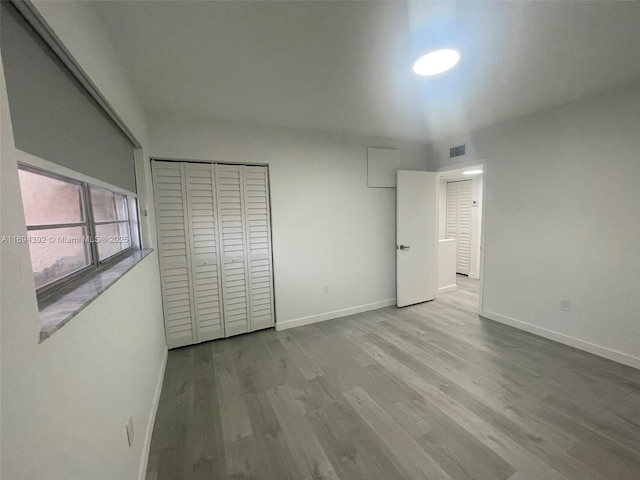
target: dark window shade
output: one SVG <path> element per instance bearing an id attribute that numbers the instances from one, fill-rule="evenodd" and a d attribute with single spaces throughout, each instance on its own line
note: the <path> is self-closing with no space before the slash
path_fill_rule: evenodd
<path id="1" fill-rule="evenodd" d="M 0 43 L 15 143 L 18 149 L 132 192 L 136 192 L 133 147 L 131 142 L 106 114 L 55 54 L 15 8 L 8 1 L 2 1 L 0 8 Z"/>

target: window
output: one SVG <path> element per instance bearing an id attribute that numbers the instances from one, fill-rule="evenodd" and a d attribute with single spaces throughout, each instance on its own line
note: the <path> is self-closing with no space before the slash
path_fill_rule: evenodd
<path id="1" fill-rule="evenodd" d="M 76 282 L 116 261 L 137 247 L 137 217 L 134 198 L 114 191 L 24 165 L 20 165 L 19 175 L 27 230 L 27 235 L 38 298 L 40 303 L 62 288 Z"/>
<path id="2" fill-rule="evenodd" d="M 131 243 L 128 200 L 126 196 L 101 188 L 90 186 L 91 202 L 97 238 L 118 239 L 118 241 L 104 242 L 98 243 L 98 260 L 103 261 L 118 253 L 131 247 Z"/>

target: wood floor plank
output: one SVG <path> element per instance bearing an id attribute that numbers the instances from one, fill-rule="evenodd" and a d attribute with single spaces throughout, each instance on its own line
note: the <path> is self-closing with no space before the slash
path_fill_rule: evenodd
<path id="1" fill-rule="evenodd" d="M 427 433 L 418 439 L 419 443 L 447 473 L 454 480 L 505 480 L 509 478 L 515 473 L 515 469 L 507 462 L 459 426 L 449 423 L 437 425 Z"/>
<path id="2" fill-rule="evenodd" d="M 310 380 L 323 374 L 322 370 L 318 364 L 301 348 L 292 335 L 290 331 L 285 331 L 279 339 L 291 357 L 307 380 Z"/>
<path id="3" fill-rule="evenodd" d="M 385 340 L 405 354 L 422 363 L 424 367 L 429 369 L 436 375 L 465 390 L 477 400 L 498 415 L 502 415 L 511 422 L 517 425 L 535 440 L 536 444 L 543 442 L 548 443 L 553 450 L 565 452 L 575 444 L 576 438 L 565 432 L 557 431 L 553 425 L 542 423 L 539 419 L 528 414 L 529 409 L 539 404 L 536 398 L 529 397 L 523 389 L 505 388 L 484 372 L 475 370 L 462 365 L 457 370 L 451 358 L 446 361 L 442 359 L 430 349 L 422 349 L 388 331 Z"/>
<path id="4" fill-rule="evenodd" d="M 433 384 L 424 381 L 422 377 L 401 362 L 394 358 L 368 339 L 361 339 L 362 343 L 368 347 L 371 354 L 392 373 L 400 378 L 425 398 L 429 404 L 434 406 L 503 458 L 508 458 L 511 465 L 531 475 L 537 475 L 541 478 L 565 480 L 564 476 L 539 460 L 529 452 L 500 431 L 480 418 L 441 390 L 445 385 L 437 383 Z"/>
<path id="5" fill-rule="evenodd" d="M 250 436 L 253 432 L 252 430 L 244 396 L 234 364 L 231 351 L 228 350 L 223 352 L 217 352 L 213 354 L 213 360 L 216 366 L 215 371 L 215 380 L 218 387 L 223 434 L 225 443 Z"/>
<path id="6" fill-rule="evenodd" d="M 221 410 L 218 398 L 218 389 L 213 372 L 213 351 L 210 344 L 200 344 L 193 349 L 194 357 L 195 380 L 192 422 L 189 427 L 192 440 L 192 452 L 193 474 L 194 480 L 209 480 L 213 478 L 226 478 L 225 446 L 222 430 Z"/>
<path id="7" fill-rule="evenodd" d="M 393 454 L 397 462 L 403 466 L 411 479 L 420 480 L 427 478 L 450 480 L 451 478 L 434 459 L 427 454 L 414 439 L 395 422 L 388 413 L 383 410 L 362 388 L 357 387 L 344 394 L 353 407 L 384 441 L 387 447 Z"/>
<path id="8" fill-rule="evenodd" d="M 320 386 L 326 393 L 327 400 L 319 409 L 309 412 L 306 416 L 317 437 L 340 478 L 371 480 L 382 480 L 407 478 L 405 472 L 393 464 L 383 442 L 362 418 L 357 413 L 326 376 L 311 380 Z"/>
<path id="9" fill-rule="evenodd" d="M 266 451 L 260 448 L 259 442 L 254 435 L 243 437 L 238 437 L 231 441 L 226 443 L 225 453 L 229 479 L 237 480 L 278 480 L 273 475 L 269 467 Z"/>
<path id="10" fill-rule="evenodd" d="M 335 480 L 339 478 L 326 454 L 306 419 L 297 409 L 296 402 L 286 385 L 268 391 L 268 397 L 277 416 L 287 442 L 291 450 L 293 460 L 302 478 L 311 478 L 315 480 Z"/>
<path id="11" fill-rule="evenodd" d="M 152 445 L 158 456 L 154 464 L 148 464 L 148 470 L 156 470 L 158 480 L 168 480 L 175 478 L 193 479 L 192 453 L 189 447 L 194 445 L 189 441 L 189 425 L 192 419 L 194 382 L 193 367 L 193 351 L 182 349 L 172 353 L 165 375 L 167 381 L 163 386 L 163 392 L 167 393 L 158 410 L 156 421 L 165 423 L 169 428 L 162 430 L 156 439 L 157 443 Z"/>
<path id="12" fill-rule="evenodd" d="M 170 351 L 152 438 L 146 480 L 400 480 L 404 479 L 455 480 L 640 480 L 640 372 L 477 316 L 478 282 L 458 275 L 458 290 L 441 295 L 434 301 L 400 309 L 391 307 L 285 331 L 268 330 Z"/>
<path id="13" fill-rule="evenodd" d="M 639 456 L 630 454 L 624 449 L 613 447 L 611 445 L 600 442 L 595 438 L 591 438 L 580 442 L 569 452 L 571 456 L 575 457 L 599 472 L 606 478 L 610 480 L 636 480 L 640 478 L 640 460 Z"/>
<path id="14" fill-rule="evenodd" d="M 285 440 L 280 424 L 267 395 L 267 390 L 284 384 L 284 378 L 281 371 L 276 366 L 263 340 L 258 336 L 245 335 L 234 358 L 237 372 L 242 379 L 240 383 L 244 396 L 254 438 L 252 446 L 264 454 L 264 462 L 271 473 L 271 479 L 294 480 L 299 477 L 299 473 L 293 465 L 291 453 Z M 262 478 L 267 478 L 268 474 L 263 472 Z"/>

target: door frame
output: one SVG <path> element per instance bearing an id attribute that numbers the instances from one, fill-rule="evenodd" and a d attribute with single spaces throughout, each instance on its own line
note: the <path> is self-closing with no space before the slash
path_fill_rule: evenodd
<path id="1" fill-rule="evenodd" d="M 487 156 L 473 159 L 462 162 L 454 163 L 438 167 L 435 171 L 439 173 L 470 167 L 481 165 L 483 170 L 482 189 L 481 227 L 480 244 L 479 298 L 478 307 L 478 315 L 483 316 L 484 290 L 485 266 L 486 225 L 487 184 L 488 160 Z"/>

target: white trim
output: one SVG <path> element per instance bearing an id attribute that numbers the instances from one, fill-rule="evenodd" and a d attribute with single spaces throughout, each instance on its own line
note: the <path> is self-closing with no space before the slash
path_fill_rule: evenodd
<path id="1" fill-rule="evenodd" d="M 440 294 L 452 291 L 457 290 L 457 284 L 453 284 L 448 286 L 438 288 L 438 294 Z"/>
<path id="2" fill-rule="evenodd" d="M 487 181 L 488 177 L 487 174 L 489 169 L 488 166 L 489 163 L 487 158 L 483 158 L 482 198 L 481 215 L 480 250 L 480 262 L 478 275 L 479 283 L 479 300 L 478 311 L 483 312 L 484 297 L 485 269 L 486 232 L 487 200 L 488 185 Z"/>
<path id="3" fill-rule="evenodd" d="M 157 380 L 156 387 L 154 394 L 152 406 L 148 421 L 143 444 L 138 476 L 138 480 L 145 480 L 151 443 L 151 439 L 152 435 L 162 389 L 168 354 L 168 350 L 165 350 Z"/>
<path id="4" fill-rule="evenodd" d="M 347 308 L 300 318 L 278 322 L 275 325 L 276 330 L 283 330 L 300 326 L 307 325 L 324 321 L 338 318 L 391 306 L 396 305 L 396 298 L 386 300 Z"/>
<path id="5" fill-rule="evenodd" d="M 473 156 L 471 159 L 461 162 L 457 162 L 444 165 L 437 167 L 435 171 L 440 173 L 448 171 L 461 169 L 463 168 L 479 166 L 481 164 L 486 165 L 486 158 L 484 157 L 478 158 Z M 484 168 L 483 170 L 483 176 L 484 174 Z"/>
<path id="6" fill-rule="evenodd" d="M 105 188 L 114 192 L 123 194 L 132 197 L 137 198 L 137 194 L 81 173 L 41 158 L 16 148 L 17 158 L 18 162 L 63 176 L 99 187 Z"/>
<path id="7" fill-rule="evenodd" d="M 558 332 L 491 311 L 486 310 L 482 310 L 480 316 L 504 324 L 529 332 L 534 334 L 578 349 L 640 370 L 640 358 L 602 346 L 595 344 Z"/>
<path id="8" fill-rule="evenodd" d="M 247 163 L 240 160 L 235 161 L 233 160 L 221 160 L 199 159 L 182 158 L 168 157 L 162 157 L 150 155 L 150 161 L 177 162 L 197 163 L 214 164 L 236 166 L 261 167 L 269 167 L 269 163 L 261 163 L 257 162 Z"/>

